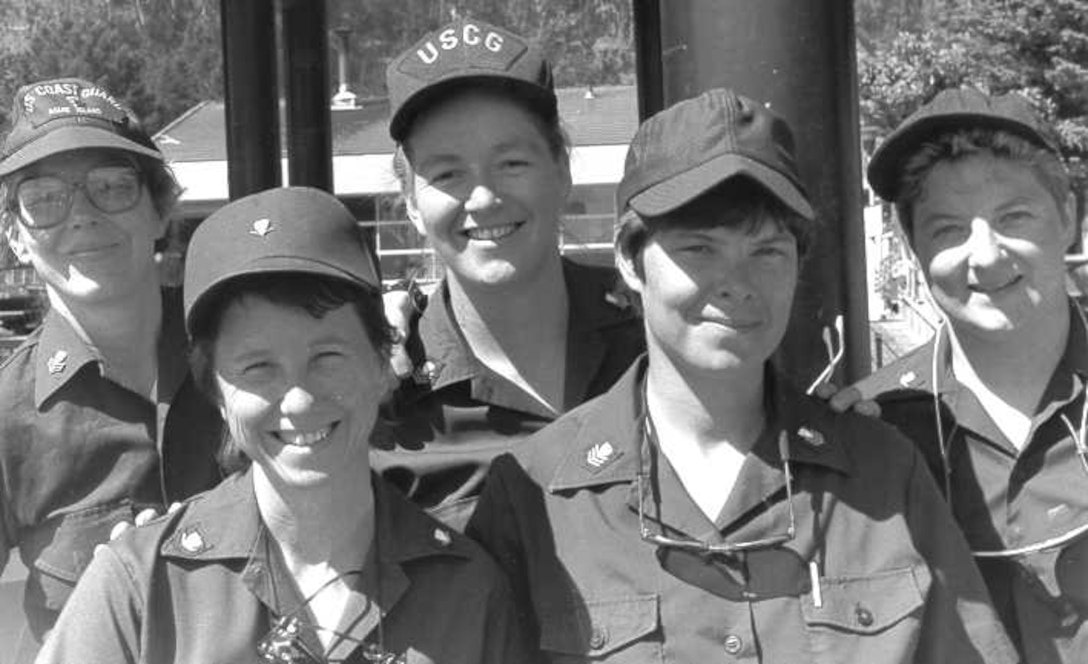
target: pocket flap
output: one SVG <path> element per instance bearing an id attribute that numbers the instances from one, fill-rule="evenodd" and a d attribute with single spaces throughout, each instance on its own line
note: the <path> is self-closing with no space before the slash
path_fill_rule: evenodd
<path id="1" fill-rule="evenodd" d="M 541 635 L 541 648 L 546 651 L 565 654 L 597 657 L 609 654 L 656 631 L 658 627 L 658 599 L 655 594 L 615 599 L 592 600 L 576 605 L 555 608 L 540 615 Z"/>
<path id="2" fill-rule="evenodd" d="M 853 577 L 821 578 L 822 607 L 816 608 L 811 593 L 806 595 L 802 605 L 806 622 L 811 625 L 821 625 L 861 634 L 874 634 L 882 631 L 923 607 L 931 580 L 930 572 L 924 565 Z"/>
<path id="3" fill-rule="evenodd" d="M 127 499 L 111 503 L 90 507 L 52 519 L 44 524 L 29 538 L 35 567 L 42 572 L 74 584 L 93 557 L 94 546 L 108 542 L 111 529 L 120 521 L 133 521 L 133 510 L 131 502 Z"/>

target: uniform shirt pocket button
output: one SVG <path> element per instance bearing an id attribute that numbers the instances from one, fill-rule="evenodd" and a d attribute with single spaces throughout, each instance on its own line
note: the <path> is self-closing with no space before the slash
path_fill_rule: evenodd
<path id="1" fill-rule="evenodd" d="M 742 650 L 743 642 L 739 636 L 735 635 L 728 635 L 725 639 L 723 645 L 727 654 L 734 655 L 738 654 Z"/>
<path id="2" fill-rule="evenodd" d="M 871 611 L 867 608 L 859 604 L 855 609 L 855 616 L 859 625 L 863 627 L 870 627 L 874 621 L 874 617 Z"/>
<path id="3" fill-rule="evenodd" d="M 593 628 L 590 640 L 590 645 L 593 650 L 599 650 L 608 644 L 609 634 L 607 628 L 600 625 L 598 625 L 593 627 Z"/>

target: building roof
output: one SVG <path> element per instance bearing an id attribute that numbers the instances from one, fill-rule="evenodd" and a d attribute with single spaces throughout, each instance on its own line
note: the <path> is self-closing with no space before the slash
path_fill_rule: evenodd
<path id="1" fill-rule="evenodd" d="M 638 126 L 637 95 L 635 86 L 603 86 L 589 89 L 584 87 L 557 89 L 560 115 L 573 146 L 572 168 L 575 184 L 615 183 L 621 176 L 626 147 Z M 398 187 L 390 165 L 394 145 L 388 134 L 389 105 L 386 99 L 364 100 L 359 108 L 333 109 L 331 116 L 334 170 L 334 189 L 341 194 L 394 193 Z M 181 201 L 219 201 L 227 199 L 225 108 L 223 101 L 204 101 L 165 126 L 155 137 L 185 190 Z"/>

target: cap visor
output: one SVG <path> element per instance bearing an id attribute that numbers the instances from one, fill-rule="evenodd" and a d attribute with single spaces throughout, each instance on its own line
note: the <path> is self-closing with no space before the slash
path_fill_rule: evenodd
<path id="1" fill-rule="evenodd" d="M 240 277 L 259 274 L 282 273 L 310 274 L 340 279 L 360 288 L 375 291 L 380 290 L 378 275 L 357 275 L 331 264 L 311 259 L 294 256 L 263 256 L 216 278 L 205 284 L 194 286 L 187 278 L 184 290 L 186 296 L 190 290 L 196 290 L 195 296 L 190 302 L 187 296 L 185 306 L 187 327 L 192 333 L 192 324 L 205 305 L 211 301 L 211 295 L 228 283 Z M 366 277 L 372 278 L 374 282 L 368 282 Z"/>
<path id="2" fill-rule="evenodd" d="M 748 176 L 766 188 L 784 204 L 805 219 L 811 220 L 815 218 L 814 211 L 802 191 L 788 178 L 777 171 L 769 168 L 758 162 L 740 154 L 727 154 L 719 156 L 649 188 L 630 198 L 629 206 L 640 214 L 651 217 L 666 214 L 688 203 L 724 181 L 740 175 Z"/>
<path id="3" fill-rule="evenodd" d="M 162 153 L 125 138 L 111 131 L 96 127 L 86 126 L 66 126 L 54 130 L 24 146 L 0 163 L 0 176 L 4 176 L 54 154 L 79 149 L 99 148 L 104 149 L 116 149 L 135 153 L 163 161 Z"/>
<path id="4" fill-rule="evenodd" d="M 536 107 L 540 108 L 547 112 L 557 112 L 557 98 L 554 92 L 536 83 L 499 73 L 491 74 L 472 71 L 461 73 L 430 83 L 407 97 L 401 104 L 390 121 L 389 134 L 396 142 L 403 142 L 413 121 L 430 105 L 435 103 L 448 94 L 474 88 L 515 90 Z"/>
<path id="5" fill-rule="evenodd" d="M 866 170 L 870 187 L 884 200 L 893 201 L 898 197 L 898 181 L 905 161 L 924 143 L 939 134 L 960 129 L 981 129 L 1004 130 L 1021 137 L 1045 149 L 1055 152 L 1059 149 L 1035 129 L 1020 120 L 990 113 L 962 112 L 958 113 L 945 113 L 919 119 L 898 133 L 894 132 L 876 149 Z"/>

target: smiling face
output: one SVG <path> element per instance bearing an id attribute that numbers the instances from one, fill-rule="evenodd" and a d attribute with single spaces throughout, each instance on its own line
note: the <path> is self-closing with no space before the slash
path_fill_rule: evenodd
<path id="1" fill-rule="evenodd" d="M 368 338 L 362 322 L 352 306 L 343 305 L 318 318 L 299 307 L 277 304 L 258 296 L 247 295 L 230 303 L 222 315 L 213 347 L 213 366 L 221 411 L 231 436 L 273 486 L 303 488 L 325 484 L 337 476 L 356 480 L 368 470 L 368 437 L 377 418 L 379 404 L 390 384 L 385 363 Z"/>
<path id="2" fill-rule="evenodd" d="M 641 297 L 651 363 L 656 355 L 663 355 L 682 372 L 712 372 L 734 369 L 759 370 L 778 346 L 787 329 L 798 272 L 797 239 L 781 224 L 768 218 L 751 228 L 719 225 L 701 227 L 667 226 L 650 234 L 637 258 L 621 257 L 620 267 L 626 281 Z"/>
<path id="3" fill-rule="evenodd" d="M 1066 303 L 1064 253 L 1074 237 L 1072 198 L 1061 208 L 1028 164 L 983 153 L 935 165 L 924 179 L 913 212 L 913 247 L 924 269 L 933 297 L 959 334 L 995 341 L 1011 333 L 1028 331 L 1062 318 L 1049 313 L 1065 311 Z"/>
<path id="4" fill-rule="evenodd" d="M 130 297 L 134 290 L 155 282 L 154 243 L 166 230 L 166 221 L 156 211 L 145 185 L 138 203 L 131 209 L 117 213 L 102 212 L 91 203 L 82 189 L 76 191 L 66 220 L 49 229 L 34 230 L 17 221 L 8 229 L 9 241 L 16 255 L 25 263 L 31 263 L 46 284 L 52 297 L 59 297 L 66 302 L 83 304 L 116 301 Z M 88 171 L 95 167 L 135 163 L 123 150 L 86 149 L 56 154 L 41 160 L 11 176 L 11 183 L 46 175 L 53 176 L 70 183 L 83 183 Z"/>
<path id="5" fill-rule="evenodd" d="M 494 285 L 530 280 L 541 274 L 546 264 L 558 262 L 557 236 L 559 219 L 570 189 L 570 174 L 565 154 L 555 155 L 536 118 L 520 105 L 491 92 L 473 91 L 454 96 L 423 113 L 414 123 L 405 144 L 413 174 L 408 180 L 408 214 L 419 231 L 427 236 L 454 279 L 463 284 Z"/>

